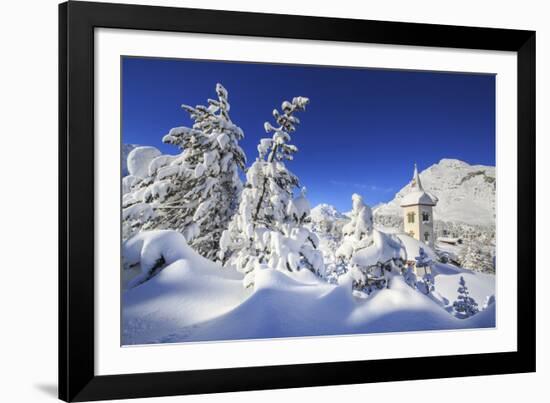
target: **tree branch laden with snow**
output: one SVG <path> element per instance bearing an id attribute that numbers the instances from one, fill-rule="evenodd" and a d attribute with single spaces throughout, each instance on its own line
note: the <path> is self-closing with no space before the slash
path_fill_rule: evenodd
<path id="1" fill-rule="evenodd" d="M 125 239 L 142 230 L 163 229 L 173 229 L 182 233 L 191 247 L 205 257 L 212 259 L 216 257 L 222 232 L 225 230 L 238 205 L 242 185 L 238 172 L 244 169 L 246 157 L 238 143 L 244 136 L 243 131 L 231 121 L 229 113 L 228 91 L 220 84 L 216 84 L 217 99 L 208 99 L 208 105 L 182 106 L 194 122 L 193 127 L 177 127 L 172 129 L 163 138 L 163 142 L 178 147 L 181 151 L 180 155 L 172 156 L 161 155 L 153 159 L 148 166 L 149 175 L 137 184 L 133 183 L 132 189 L 125 197 L 123 204 L 124 210 L 134 208 L 134 204 L 147 203 L 154 212 L 144 220 L 126 221 Z"/>
<path id="2" fill-rule="evenodd" d="M 303 189 L 299 197 L 292 197 L 299 184 L 298 178 L 286 168 L 285 161 L 291 161 L 298 150 L 296 146 L 290 144 L 292 134 L 300 120 L 294 114 L 304 110 L 309 101 L 306 97 L 294 97 L 292 102 L 284 101 L 281 106 L 282 112 L 275 109 L 273 115 L 276 124 L 264 123 L 264 129 L 273 137 L 261 139 L 258 148 L 259 156 L 246 173 L 246 184 L 242 193 L 238 212 L 233 218 L 228 228 L 221 236 L 219 257 L 226 266 L 233 267 L 245 274 L 245 286 L 253 286 L 255 270 L 267 268 L 290 271 L 297 271 L 306 268 L 320 275 L 325 271 L 321 252 L 317 250 L 319 241 L 316 235 L 304 225 L 309 222 L 310 206 Z"/>

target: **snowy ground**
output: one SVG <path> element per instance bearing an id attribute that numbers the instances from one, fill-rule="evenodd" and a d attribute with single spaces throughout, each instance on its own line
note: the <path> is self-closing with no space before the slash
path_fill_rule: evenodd
<path id="1" fill-rule="evenodd" d="M 126 345 L 176 342 L 346 334 L 495 327 L 495 304 L 468 319 L 459 319 L 448 313 L 449 305 L 456 299 L 459 277 L 464 276 L 472 295 L 481 306 L 487 297 L 495 293 L 494 275 L 476 273 L 450 265 L 437 264 L 434 268 L 436 291 L 428 297 L 407 285 L 401 275 L 394 275 L 390 280 L 390 287 L 376 291 L 366 298 L 355 297 L 351 290 L 351 278 L 336 285 L 324 282 L 305 269 L 295 273 L 266 269 L 257 271 L 253 289 L 245 289 L 242 284 L 242 275 L 202 258 L 187 246 L 183 237 L 171 231 L 154 231 L 154 236 L 142 236 L 124 249 L 126 260 L 136 265 L 131 269 L 127 267 L 126 285 L 135 285 L 123 291 L 122 330 L 122 343 Z M 161 256 L 166 258 L 162 269 L 149 280 L 143 276 Z"/>

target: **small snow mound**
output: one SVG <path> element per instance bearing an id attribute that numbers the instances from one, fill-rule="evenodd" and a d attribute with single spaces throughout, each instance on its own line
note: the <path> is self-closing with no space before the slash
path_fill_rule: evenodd
<path id="1" fill-rule="evenodd" d="M 170 230 L 156 230 L 150 231 L 142 232 L 127 240 L 122 246 L 122 254 L 125 268 L 140 265 L 142 273 L 147 273 L 158 264 L 159 260 L 163 260 L 166 266 L 178 260 L 186 257 L 192 254 L 191 250 L 182 234 L 176 231 Z"/>
<path id="2" fill-rule="evenodd" d="M 300 287 L 309 286 L 322 287 L 328 284 L 322 280 L 308 269 L 303 269 L 293 272 L 271 269 L 265 266 L 259 270 L 255 270 L 254 289 L 256 291 L 263 289 L 275 289 L 279 290 L 300 289 Z"/>
<path id="3" fill-rule="evenodd" d="M 296 280 L 292 278 L 288 275 L 282 271 L 277 270 L 273 269 L 266 268 L 262 270 L 255 270 L 255 282 L 254 287 L 255 291 L 263 289 L 272 289 L 283 290 L 288 289 L 294 287 L 298 287 L 302 284 Z"/>
<path id="4" fill-rule="evenodd" d="M 145 178 L 149 173 L 149 166 L 153 159 L 154 159 L 162 154 L 157 148 L 150 146 L 141 146 L 133 149 L 128 155 L 127 164 L 129 174 L 141 178 Z"/>

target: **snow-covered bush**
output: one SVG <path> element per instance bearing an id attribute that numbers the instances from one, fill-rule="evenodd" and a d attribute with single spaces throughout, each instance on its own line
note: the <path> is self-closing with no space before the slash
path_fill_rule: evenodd
<path id="1" fill-rule="evenodd" d="M 219 257 L 225 266 L 232 267 L 246 274 L 245 285 L 250 287 L 254 282 L 254 270 L 264 267 L 282 270 L 294 271 L 306 268 L 321 275 L 325 272 L 322 255 L 317 249 L 319 240 L 305 225 L 309 222 L 310 206 L 305 196 L 305 189 L 294 199 L 293 194 L 299 183 L 298 178 L 287 169 L 284 160 L 292 160 L 298 148 L 290 143 L 291 136 L 300 120 L 294 114 L 304 110 L 309 100 L 303 97 L 296 97 L 290 102 L 286 101 L 282 102 L 282 113 L 276 109 L 272 112 L 276 122 L 276 127 L 267 121 L 264 126 L 267 133 L 273 133 L 271 138 L 262 138 L 258 146 L 259 156 L 247 171 L 246 180 L 238 210 L 221 237 Z"/>
<path id="2" fill-rule="evenodd" d="M 457 290 L 459 295 L 458 295 L 457 299 L 453 304 L 453 308 L 455 312 L 455 316 L 462 318 L 467 318 L 479 312 L 478 305 L 474 298 L 470 297 L 469 291 L 463 276 L 461 276 L 459 282 L 460 286 Z"/>
<path id="3" fill-rule="evenodd" d="M 192 127 L 178 127 L 171 129 L 167 135 L 163 137 L 163 142 L 180 147 L 181 153 L 175 156 L 159 155 L 151 159 L 147 167 L 147 176 L 138 184 L 132 183 L 131 189 L 123 198 L 124 239 L 129 238 L 132 234 L 141 230 L 162 229 L 173 229 L 182 233 L 191 247 L 207 258 L 215 258 L 218 251 L 221 234 L 226 228 L 237 207 L 242 184 L 239 177 L 239 171 L 245 168 L 245 155 L 238 143 L 244 136 L 243 131 L 230 120 L 229 112 L 228 91 L 220 84 L 216 84 L 217 100 L 208 99 L 208 106 L 200 105 L 194 107 L 182 105 L 183 109 L 189 113 L 194 122 Z M 135 212 L 135 205 L 146 205 L 150 208 L 141 207 Z M 139 174 L 144 175 L 145 169 L 141 168 Z M 132 175 L 132 166 L 129 161 L 129 170 Z M 138 217 L 134 213 L 141 213 Z"/>

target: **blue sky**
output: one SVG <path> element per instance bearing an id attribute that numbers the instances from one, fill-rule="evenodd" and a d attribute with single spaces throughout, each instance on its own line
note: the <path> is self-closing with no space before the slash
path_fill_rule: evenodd
<path id="1" fill-rule="evenodd" d="M 443 158 L 457 158 L 472 164 L 495 165 L 495 76 L 488 75 L 304 66 L 138 58 L 123 58 L 122 63 L 122 142 L 155 146 L 165 153 L 176 154 L 179 149 L 162 143 L 161 139 L 172 127 L 192 125 L 189 116 L 180 108 L 181 104 L 205 104 L 208 98 L 215 98 L 215 83 L 221 83 L 228 89 L 232 120 L 244 130 L 245 138 L 241 143 L 250 164 L 257 157 L 257 143 L 265 134 L 262 123 L 271 119 L 272 108 L 279 108 L 282 101 L 299 95 L 310 98 L 308 109 L 299 115 L 301 123 L 291 140 L 299 149 L 294 160 L 286 164 L 300 179 L 313 206 L 322 202 L 332 204 L 344 212 L 351 208 L 351 193 L 360 193 L 370 205 L 391 200 L 397 191 L 410 180 L 414 162 L 423 170 Z"/>

